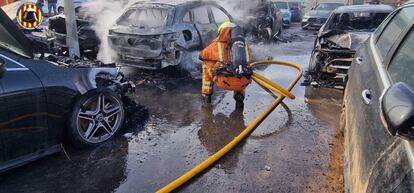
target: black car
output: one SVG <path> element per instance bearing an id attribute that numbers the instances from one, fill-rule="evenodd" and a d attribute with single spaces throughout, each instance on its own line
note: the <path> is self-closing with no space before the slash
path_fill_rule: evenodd
<path id="1" fill-rule="evenodd" d="M 28 39 L 13 23 L 0 8 L 0 148 L 0 172 L 10 169 L 34 160 L 46 155 L 54 153 L 60 150 L 60 144 L 66 139 L 77 147 L 89 147 L 102 143 L 115 135 L 120 129 L 123 124 L 124 116 L 124 107 L 122 99 L 122 95 L 126 88 L 115 67 L 69 67 L 65 64 L 58 61 L 52 62 L 36 57 L 38 51 L 34 49 L 36 43 Z M 55 58 L 50 55 L 48 58 Z"/>
<path id="2" fill-rule="evenodd" d="M 323 87 L 343 89 L 346 83 L 348 70 L 354 57 L 355 52 L 359 47 L 369 36 L 393 10 L 392 6 L 384 5 L 355 5 L 351 6 L 343 6 L 336 9 L 332 14 L 324 26 L 320 30 L 317 36 L 314 47 L 312 52 L 308 70 L 306 74 L 306 79 L 303 85 L 310 85 L 316 87 Z"/>
<path id="3" fill-rule="evenodd" d="M 357 53 L 349 71 L 349 80 L 345 90 L 343 110 L 341 121 L 344 132 L 345 153 L 344 157 L 345 169 L 344 179 L 346 192 L 384 192 L 403 193 L 414 192 L 414 146 L 413 142 L 414 136 L 414 28 L 414 2 L 401 7 L 390 15 L 361 47 Z"/>
<path id="4" fill-rule="evenodd" d="M 249 11 L 249 15 L 247 16 L 245 21 L 238 21 L 237 23 L 241 25 L 247 33 L 252 35 L 255 39 L 265 41 L 269 41 L 273 39 L 277 39 L 277 36 L 282 36 L 283 22 L 283 16 L 281 11 L 277 8 L 275 3 L 270 1 L 263 1 Z"/>
<path id="5" fill-rule="evenodd" d="M 305 14 L 302 18 L 302 22 L 301 23 L 302 29 L 319 29 L 327 20 L 330 15 L 331 15 L 332 11 L 341 6 L 345 5 L 341 3 L 321 3 L 316 6 L 310 11 Z"/>

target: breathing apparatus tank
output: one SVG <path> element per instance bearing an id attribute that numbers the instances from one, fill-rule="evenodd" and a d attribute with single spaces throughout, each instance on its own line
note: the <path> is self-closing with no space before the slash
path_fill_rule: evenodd
<path id="1" fill-rule="evenodd" d="M 218 87 L 225 90 L 242 91 L 252 82 L 251 77 L 253 73 L 252 69 L 248 65 L 250 61 L 250 56 L 249 49 L 246 43 L 243 31 L 239 26 L 232 28 L 231 39 L 228 43 L 226 52 L 228 53 L 228 63 L 223 65 L 219 68 L 215 70 L 215 82 Z"/>

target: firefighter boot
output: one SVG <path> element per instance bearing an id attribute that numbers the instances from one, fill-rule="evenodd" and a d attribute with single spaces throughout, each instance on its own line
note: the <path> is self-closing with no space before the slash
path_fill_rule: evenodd
<path id="1" fill-rule="evenodd" d="M 243 92 L 234 92 L 234 98 L 236 102 L 236 107 L 237 109 L 245 107 L 244 106 L 244 99 L 245 97 Z"/>

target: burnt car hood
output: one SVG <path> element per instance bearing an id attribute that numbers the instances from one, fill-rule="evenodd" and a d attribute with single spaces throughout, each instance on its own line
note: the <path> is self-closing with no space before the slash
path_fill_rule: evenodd
<path id="1" fill-rule="evenodd" d="M 169 34 L 174 32 L 172 30 L 165 27 L 155 28 L 143 28 L 128 26 L 114 26 L 114 27 L 110 29 L 110 33 L 126 34 L 131 35 L 156 35 Z"/>
<path id="2" fill-rule="evenodd" d="M 328 18 L 330 15 L 332 11 L 317 10 L 313 10 L 309 12 L 305 15 L 307 15 L 311 17 L 324 18 Z"/>
<path id="3" fill-rule="evenodd" d="M 323 38 L 327 41 L 336 45 L 337 47 L 347 49 L 353 50 L 357 50 L 363 42 L 365 42 L 369 37 L 371 33 L 369 32 L 351 32 L 336 30 L 326 32 L 319 38 Z"/>

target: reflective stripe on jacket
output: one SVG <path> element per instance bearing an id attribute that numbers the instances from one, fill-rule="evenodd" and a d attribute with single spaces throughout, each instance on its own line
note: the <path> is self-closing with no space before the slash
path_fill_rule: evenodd
<path id="1" fill-rule="evenodd" d="M 219 34 L 218 35 L 211 43 L 211 44 L 201 51 L 200 56 L 199 55 L 200 60 L 204 61 L 204 64 L 211 66 L 219 66 L 220 64 L 219 62 L 223 63 L 227 63 L 228 61 L 228 55 L 227 51 L 228 41 L 230 40 L 231 36 L 231 29 L 233 28 L 228 27 L 224 27 L 226 28 L 221 29 Z"/>

